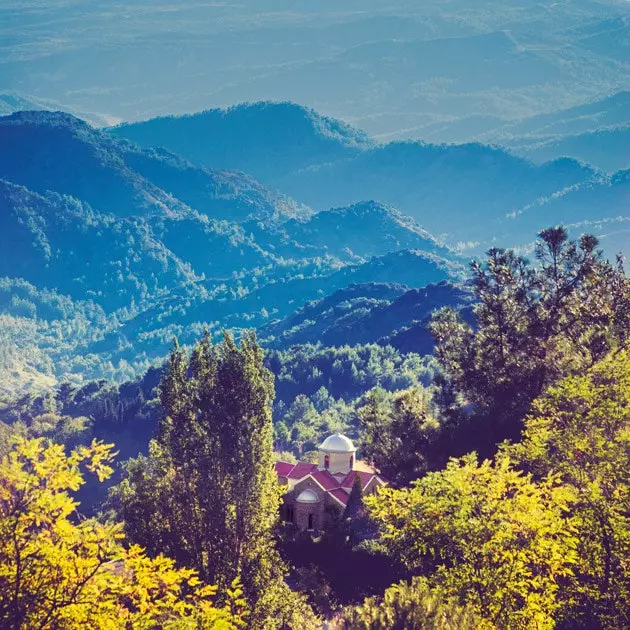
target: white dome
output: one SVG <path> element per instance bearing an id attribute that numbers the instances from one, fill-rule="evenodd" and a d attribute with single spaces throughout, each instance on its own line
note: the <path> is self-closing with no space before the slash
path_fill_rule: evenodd
<path id="1" fill-rule="evenodd" d="M 351 440 L 347 437 L 339 433 L 327 437 L 318 449 L 322 451 L 342 453 L 354 453 L 356 450 Z"/>
<path id="2" fill-rule="evenodd" d="M 306 489 L 301 492 L 297 498 L 297 501 L 301 503 L 315 503 L 319 501 L 318 495 L 313 491 L 309 489 Z"/>

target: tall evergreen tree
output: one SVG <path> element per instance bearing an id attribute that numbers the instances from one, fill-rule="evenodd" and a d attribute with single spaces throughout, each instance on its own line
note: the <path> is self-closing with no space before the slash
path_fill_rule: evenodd
<path id="1" fill-rule="evenodd" d="M 506 438 L 518 439 L 524 417 L 532 401 L 548 387 L 564 376 L 590 367 L 611 349 L 627 343 L 627 327 L 630 310 L 630 284 L 621 266 L 615 267 L 603 259 L 595 237 L 586 235 L 577 242 L 571 241 L 563 226 L 543 230 L 536 246 L 536 265 L 532 264 L 512 251 L 496 248 L 490 249 L 485 263 L 473 262 L 471 282 L 478 300 L 475 310 L 477 325 L 475 329 L 466 323 L 451 309 L 444 309 L 434 316 L 431 329 L 436 339 L 436 354 L 448 380 L 447 389 L 459 396 L 465 404 L 470 404 L 479 422 L 472 424 L 463 443 L 466 451 L 498 443 Z"/>
<path id="2" fill-rule="evenodd" d="M 345 542 L 352 548 L 369 539 L 376 538 L 378 533 L 376 524 L 371 520 L 366 511 L 363 500 L 363 489 L 360 475 L 356 475 L 351 490 L 343 515 L 344 525 L 343 530 Z"/>
<path id="3" fill-rule="evenodd" d="M 252 611 L 249 621 L 252 628 L 298 627 L 290 620 L 298 613 L 305 618 L 302 627 L 309 628 L 314 618 L 303 600 L 289 590 L 284 581 L 285 568 L 276 549 L 273 534 L 278 517 L 279 491 L 274 470 L 271 407 L 274 395 L 273 376 L 263 365 L 263 353 L 253 334 L 245 333 L 238 347 L 231 335 L 226 334 L 219 347 L 213 347 L 207 334 L 194 349 L 190 358 L 176 345 L 167 362 L 166 372 L 160 388 L 160 399 L 164 414 L 156 440 L 151 444 L 151 457 L 128 464 L 128 476 L 113 496 L 126 522 L 129 536 L 153 552 L 165 551 L 196 568 L 205 580 L 223 587 L 239 576 Z"/>
<path id="4" fill-rule="evenodd" d="M 355 476 L 351 490 L 344 512 L 344 518 L 352 519 L 361 515 L 364 509 L 363 502 L 363 492 L 360 474 Z"/>

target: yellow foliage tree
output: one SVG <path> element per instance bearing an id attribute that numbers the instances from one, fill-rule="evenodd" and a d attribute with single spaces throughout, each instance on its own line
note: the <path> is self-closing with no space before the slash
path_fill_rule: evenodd
<path id="1" fill-rule="evenodd" d="M 0 462 L 0 627 L 12 630 L 84 629 L 107 630 L 113 629 L 144 630 L 149 628 L 234 630 L 243 626 L 244 604 L 239 584 L 234 583 L 221 609 L 212 604 L 216 588 L 201 583 L 195 571 L 176 567 L 171 559 L 161 556 L 149 558 L 139 546 L 124 547 L 121 523 L 101 523 L 95 519 L 82 519 L 76 511 L 78 503 L 70 496 L 84 481 L 81 466 L 103 481 L 111 474 L 112 446 L 95 441 L 89 446 L 80 446 L 67 455 L 63 446 L 40 439 L 19 439 L 11 451 Z"/>
<path id="2" fill-rule="evenodd" d="M 563 589 L 564 604 L 559 617 L 563 627 L 613 629 L 630 628 L 630 350 L 613 353 L 583 375 L 566 378 L 535 402 L 526 422 L 523 442 L 506 448 L 512 458 L 538 478 L 553 472 L 575 493 L 576 500 L 572 510 L 577 528 L 579 560 L 575 577 L 567 582 Z"/>
<path id="3" fill-rule="evenodd" d="M 468 608 L 460 605 L 456 598 L 446 597 L 437 589 L 431 589 L 424 578 L 414 577 L 410 585 L 404 581 L 389 587 L 381 597 L 369 597 L 359 606 L 351 607 L 345 610 L 338 626 L 340 630 L 433 630 L 479 630 L 483 622 Z"/>
<path id="4" fill-rule="evenodd" d="M 536 483 L 528 476 L 515 469 L 507 454 L 502 452 L 495 462 L 485 461 L 479 464 L 474 455 L 450 461 L 445 470 L 427 475 L 407 489 L 384 488 L 377 496 L 366 497 L 365 502 L 372 516 L 380 525 L 383 543 L 391 554 L 403 562 L 412 572 L 428 575 L 429 584 L 448 597 L 455 597 L 483 619 L 478 628 L 495 628 L 514 630 L 541 630 L 554 628 L 554 615 L 559 606 L 558 595 L 561 581 L 570 576 L 576 559 L 574 530 L 567 514 L 573 498 L 571 491 L 559 484 L 557 478 L 550 476 Z"/>

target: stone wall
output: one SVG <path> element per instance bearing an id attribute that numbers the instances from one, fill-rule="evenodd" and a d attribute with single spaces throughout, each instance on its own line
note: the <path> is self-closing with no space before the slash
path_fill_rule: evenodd
<path id="1" fill-rule="evenodd" d="M 285 512 L 287 507 L 292 506 L 294 515 L 294 523 L 300 531 L 305 531 L 309 529 L 309 515 L 312 515 L 312 529 L 319 532 L 322 528 L 324 523 L 324 510 L 325 504 L 324 497 L 324 493 L 319 485 L 310 478 L 306 478 L 295 485 L 292 491 L 286 494 L 284 498 Z M 298 494 L 308 489 L 316 493 L 320 500 L 315 503 L 301 503 L 297 501 Z"/>

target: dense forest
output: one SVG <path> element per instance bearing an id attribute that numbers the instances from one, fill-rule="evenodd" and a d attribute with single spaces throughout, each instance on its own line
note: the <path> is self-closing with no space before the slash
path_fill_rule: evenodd
<path id="1" fill-rule="evenodd" d="M 541 231 L 531 261 L 511 250 L 495 248 L 471 264 L 465 288 L 443 284 L 412 291 L 393 285 L 358 286 L 307 305 L 286 320 L 255 333 L 224 334 L 218 342 L 208 330 L 188 347 L 175 341 L 167 360 L 128 382 L 65 383 L 6 401 L 0 426 L 0 619 L 6 628 L 319 628 L 370 629 L 617 629 L 630 627 L 630 284 L 621 263 L 606 261 L 592 235 L 573 241 L 563 227 Z M 360 483 L 354 485 L 347 504 L 315 538 L 281 521 L 274 460 L 309 462 L 324 437 L 338 431 L 354 438 L 361 457 L 389 480 L 386 488 L 364 497 Z M 413 322 L 401 344 L 401 322 Z M 64 302 L 49 299 L 51 307 L 64 308 Z"/>
<path id="2" fill-rule="evenodd" d="M 630 254 L 630 2 L 618 0 L 386 0 L 120 0 L 3 0 L 0 11 L 0 630 L 630 630 Z"/>

